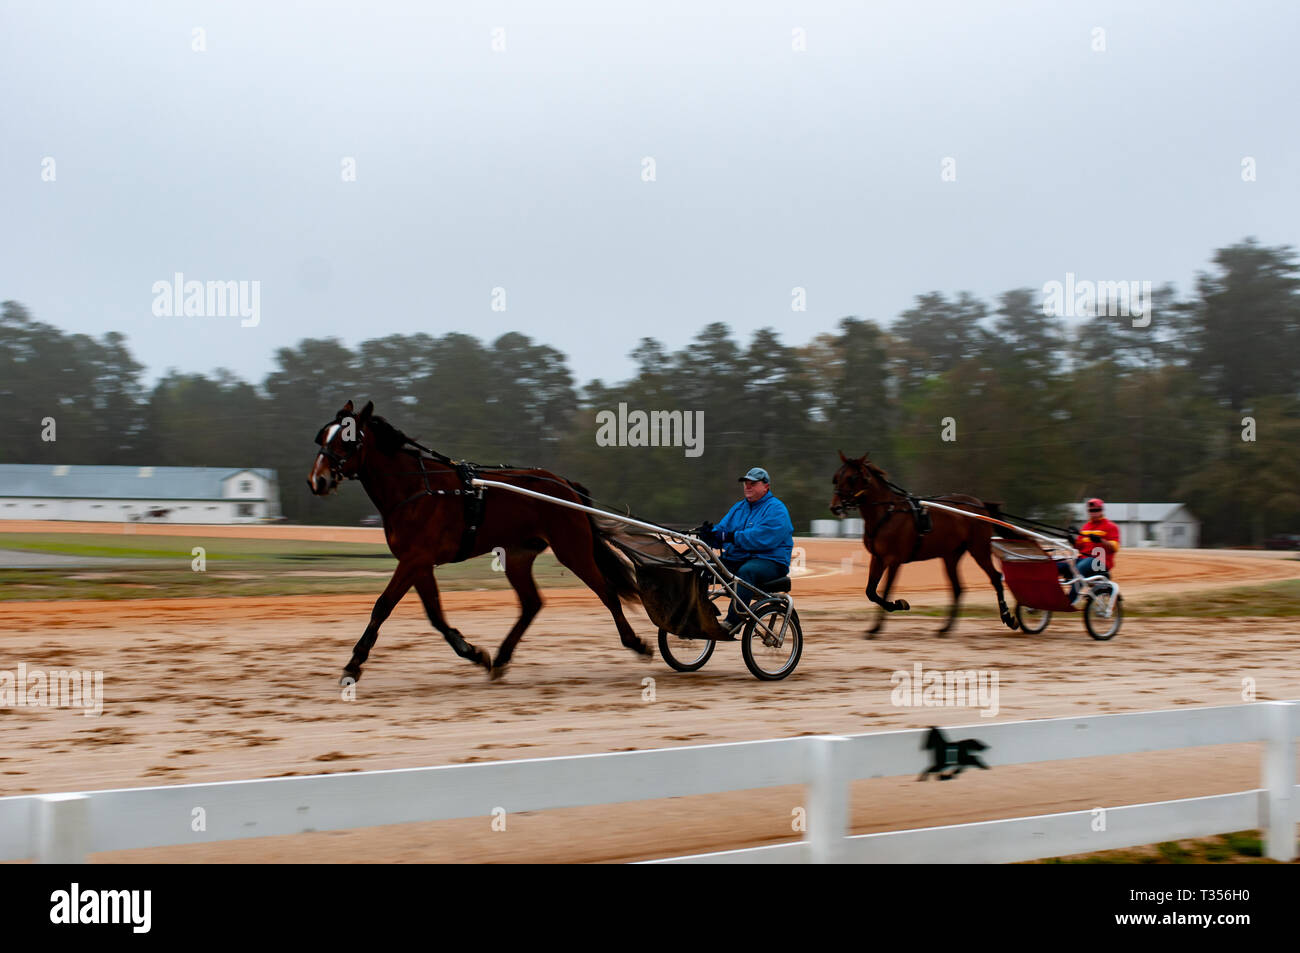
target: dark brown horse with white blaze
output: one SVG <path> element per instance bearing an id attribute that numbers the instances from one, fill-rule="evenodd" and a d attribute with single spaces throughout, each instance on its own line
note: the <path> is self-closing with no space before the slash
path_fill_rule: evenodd
<path id="1" fill-rule="evenodd" d="M 866 597 L 881 608 L 874 625 L 865 634 L 869 639 L 881 629 L 886 612 L 911 609 L 908 601 L 888 600 L 899 568 L 903 563 L 943 558 L 954 597 L 949 615 L 937 634 L 944 635 L 954 624 L 962 591 L 957 568 L 962 555 L 968 551 L 988 577 L 997 594 L 1001 619 L 1012 630 L 1018 625 L 1004 598 L 1002 577 L 993 564 L 990 542 L 994 534 L 991 524 L 940 510 L 928 510 L 932 528 L 922 534 L 912 501 L 888 481 L 886 472 L 869 462 L 866 455 L 857 459 L 849 459 L 840 451 L 841 465 L 833 477 L 834 493 L 830 507 L 833 513 L 840 516 L 849 508 L 858 508 L 864 523 L 863 545 L 871 555 Z M 995 518 L 1000 515 L 999 506 L 967 495 L 957 494 L 931 498 L 936 502 Z M 885 579 L 883 594 L 876 591 L 882 574 Z"/>
<path id="2" fill-rule="evenodd" d="M 350 400 L 317 435 L 318 450 L 307 479 L 312 493 L 322 497 L 336 490 L 343 479 L 358 479 L 382 516 L 387 545 L 399 562 L 343 672 L 343 679 L 358 680 L 383 623 L 410 587 L 416 588 L 431 622 L 459 656 L 485 667 L 493 678 L 500 677 L 542 602 L 530 569 L 537 556 L 550 545 L 557 558 L 597 594 L 613 616 L 623 645 L 646 657 L 651 648 L 635 634 L 623 613 L 620 600 L 638 597 L 632 568 L 617 557 L 606 541 L 615 523 L 568 508 L 496 489 L 490 499 L 472 494 L 466 483 L 470 472 L 442 455 L 424 448 L 373 412 L 372 402 L 355 414 Z M 493 658 L 468 642 L 445 620 L 433 571 L 436 566 L 484 554 L 503 548 L 505 575 L 519 597 L 521 614 Z M 491 467 L 484 476 L 575 503 L 589 504 L 590 496 L 583 487 L 545 470 Z"/>

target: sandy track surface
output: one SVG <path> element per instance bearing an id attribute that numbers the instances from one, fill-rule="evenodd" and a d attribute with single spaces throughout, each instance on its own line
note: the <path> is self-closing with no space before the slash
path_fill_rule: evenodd
<path id="1" fill-rule="evenodd" d="M 342 701 L 335 680 L 368 616 L 372 597 L 133 600 L 118 602 L 0 603 L 0 667 L 64 667 L 104 671 L 105 711 L 96 719 L 71 710 L 0 710 L 2 794 L 13 794 L 404 767 L 985 721 L 978 710 L 893 707 L 889 675 L 919 663 L 927 669 L 990 669 L 999 673 L 999 720 L 1240 703 L 1244 678 L 1253 679 L 1260 698 L 1300 698 L 1300 621 L 1289 619 L 1206 620 L 1130 618 L 1114 642 L 1089 640 L 1077 615 L 1057 618 L 1042 636 L 1011 633 L 996 622 L 986 582 L 970 563 L 968 604 L 990 606 L 988 618 L 962 619 L 949 639 L 932 635 L 940 620 L 895 613 L 878 640 L 860 638 L 870 613 L 861 592 L 866 572 L 860 556 L 848 574 L 839 571 L 853 541 L 805 541 L 808 573 L 794 586 L 807 639 L 800 669 L 784 683 L 759 683 L 744 668 L 737 645 L 723 644 L 705 670 L 685 676 L 623 650 L 606 612 L 587 590 L 552 590 L 504 680 L 494 683 L 453 654 L 409 597 L 387 622 L 354 701 Z M 802 788 L 780 789 L 508 816 L 507 832 L 491 831 L 489 804 L 480 819 L 100 855 L 99 860 L 249 861 L 627 860 L 761 844 L 794 838 L 790 813 L 804 801 Z M 857 833 L 1243 790 L 1260 784 L 1256 745 L 974 771 L 947 785 L 897 777 L 857 783 L 852 826 Z M 1120 578 L 1131 600 L 1157 594 L 1298 577 L 1300 561 L 1239 552 L 1126 552 Z M 512 593 L 480 591 L 445 594 L 448 615 L 472 642 L 495 648 L 515 617 Z M 946 605 L 946 587 L 938 562 L 905 568 L 897 590 L 918 605 Z M 629 615 L 643 638 L 654 634 L 638 608 Z M 654 678 L 654 701 L 643 698 L 646 677 Z"/>

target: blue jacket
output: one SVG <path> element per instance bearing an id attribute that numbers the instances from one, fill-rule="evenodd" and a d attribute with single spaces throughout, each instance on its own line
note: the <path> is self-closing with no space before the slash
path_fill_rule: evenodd
<path id="1" fill-rule="evenodd" d="M 793 526 L 786 506 L 769 491 L 757 503 L 751 504 L 743 499 L 736 503 L 715 527 L 716 531 L 729 533 L 728 539 L 723 549 L 724 558 L 734 560 L 753 558 L 769 559 L 789 569 L 793 542 Z"/>

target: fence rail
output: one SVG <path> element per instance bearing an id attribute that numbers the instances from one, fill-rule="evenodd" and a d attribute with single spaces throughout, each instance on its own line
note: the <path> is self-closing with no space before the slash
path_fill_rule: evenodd
<path id="1" fill-rule="evenodd" d="M 1293 702 L 1263 702 L 1245 705 L 971 725 L 942 729 L 953 742 L 972 735 L 988 746 L 979 756 L 989 767 L 1216 745 L 1262 742 L 1261 788 L 1229 794 L 1106 808 L 1102 830 L 1093 810 L 848 837 L 851 781 L 921 773 L 931 762 L 924 729 L 841 736 L 822 736 L 451 766 L 0 798 L 0 860 L 33 858 L 41 862 L 80 862 L 93 853 L 395 824 L 491 816 L 498 807 L 509 813 L 607 804 L 788 785 L 806 785 L 808 829 L 803 841 L 657 861 L 701 863 L 768 862 L 1010 862 L 1255 828 L 1266 830 L 1266 855 L 1284 861 L 1296 857 L 1296 741 L 1300 734 L 1300 706 Z"/>

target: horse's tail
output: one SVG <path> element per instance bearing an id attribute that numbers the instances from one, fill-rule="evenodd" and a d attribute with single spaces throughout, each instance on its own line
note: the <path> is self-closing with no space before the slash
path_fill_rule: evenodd
<path id="1" fill-rule="evenodd" d="M 638 599 L 640 595 L 633 566 L 630 561 L 620 557 L 608 540 L 622 530 L 622 526 L 615 519 L 587 514 L 593 534 L 593 554 L 596 565 L 610 590 L 621 599 L 630 601 Z M 592 499 L 588 489 L 576 482 L 569 479 L 568 483 L 581 495 L 584 504 L 591 505 Z"/>

